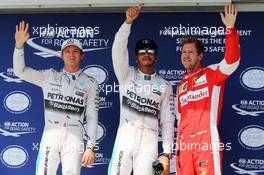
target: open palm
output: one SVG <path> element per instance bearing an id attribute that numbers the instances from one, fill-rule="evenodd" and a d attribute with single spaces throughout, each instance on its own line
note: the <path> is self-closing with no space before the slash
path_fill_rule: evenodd
<path id="1" fill-rule="evenodd" d="M 18 48 L 22 48 L 27 40 L 29 39 L 29 35 L 28 30 L 29 27 L 28 23 L 26 23 L 23 21 L 18 24 L 20 25 L 16 25 L 16 31 L 15 35 L 16 47 Z"/>
<path id="2" fill-rule="evenodd" d="M 220 13 L 222 21 L 225 25 L 227 28 L 231 28 L 234 27 L 236 20 L 237 12 L 237 8 L 236 10 L 235 6 L 230 4 L 231 5 L 227 5 L 225 6 L 225 10 L 224 14 L 222 13 Z"/>

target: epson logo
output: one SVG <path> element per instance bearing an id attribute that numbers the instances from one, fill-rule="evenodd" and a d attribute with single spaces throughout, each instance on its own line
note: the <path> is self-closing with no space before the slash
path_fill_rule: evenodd
<path id="1" fill-rule="evenodd" d="M 108 80 L 109 76 L 108 71 L 103 67 L 99 65 L 90 65 L 86 67 L 83 70 L 83 72 L 89 76 L 90 76 L 96 79 L 100 86 L 101 85 L 103 84 Z"/>
<path id="2" fill-rule="evenodd" d="M 257 125 L 249 125 L 240 130 L 240 131 L 238 135 L 238 140 L 241 145 L 245 148 L 251 150 L 259 150 L 264 148 L 264 127 Z"/>
<path id="3" fill-rule="evenodd" d="M 23 113 L 27 111 L 31 105 L 31 100 L 30 96 L 26 93 L 21 91 L 13 91 L 6 95 L 4 99 L 4 105 L 5 109 L 11 113 L 13 113 L 18 114 Z"/>
<path id="4" fill-rule="evenodd" d="M 264 68 L 262 67 L 250 67 L 243 71 L 240 76 L 240 82 L 243 87 L 251 91 L 259 91 L 264 90 Z"/>
<path id="5" fill-rule="evenodd" d="M 6 167 L 11 168 L 18 168 L 22 167 L 27 163 L 28 159 L 28 153 L 26 149 L 20 146 L 16 145 L 10 145 L 2 150 L 1 155 L 1 161 Z"/>

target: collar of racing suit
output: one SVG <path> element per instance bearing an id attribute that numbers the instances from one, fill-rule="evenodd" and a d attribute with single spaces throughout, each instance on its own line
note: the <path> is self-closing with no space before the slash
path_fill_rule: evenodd
<path id="1" fill-rule="evenodd" d="M 143 80 L 151 80 L 156 77 L 156 72 L 155 72 L 152 74 L 146 74 L 142 72 L 138 69 L 137 70 L 137 71 L 140 76 Z"/>
<path id="2" fill-rule="evenodd" d="M 183 78 L 183 79 L 187 79 L 193 76 L 202 71 L 204 67 L 201 65 L 199 67 L 194 70 L 190 72 L 185 74 Z"/>
<path id="3" fill-rule="evenodd" d="M 79 76 L 82 71 L 81 68 L 79 71 L 71 73 L 66 71 L 67 70 L 63 69 L 63 73 L 71 80 L 76 80 L 78 76 Z"/>

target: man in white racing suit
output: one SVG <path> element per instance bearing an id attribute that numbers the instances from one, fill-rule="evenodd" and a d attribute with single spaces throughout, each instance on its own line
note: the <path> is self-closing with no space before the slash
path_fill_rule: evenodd
<path id="1" fill-rule="evenodd" d="M 159 158 L 164 168 L 163 175 L 169 175 L 169 164 L 172 151 L 174 132 L 174 122 L 175 118 L 174 111 L 174 102 L 171 84 L 156 74 L 155 68 L 155 64 L 157 60 L 157 51 L 158 47 L 151 39 L 143 39 L 137 42 L 135 51 L 136 55 L 137 68 L 129 66 L 129 61 L 127 45 L 132 23 L 139 15 L 141 6 L 129 8 L 126 12 L 126 20 L 117 33 L 115 37 L 112 49 L 112 57 L 114 70 L 119 82 L 120 98 L 120 121 L 115 143 L 110 164 L 108 170 L 108 175 L 130 175 L 132 170 L 134 175 L 153 175 L 152 163 L 158 156 L 158 136 L 160 127 L 163 139 L 163 153 Z"/>
<path id="2" fill-rule="evenodd" d="M 22 22 L 16 26 L 15 38 L 16 42 L 13 58 L 14 71 L 16 75 L 26 81 L 41 87 L 43 92 L 45 108 L 45 125 L 40 146 L 38 158 L 36 164 L 36 175 L 56 175 L 57 169 L 60 162 L 62 163 L 62 175 L 79 175 L 82 164 L 87 166 L 93 163 L 95 157 L 94 146 L 96 141 L 98 117 L 98 84 L 96 80 L 82 72 L 80 68 L 80 63 L 84 56 L 81 43 L 76 39 L 69 39 L 63 42 L 61 49 L 61 56 L 64 62 L 64 68 L 60 72 L 53 69 L 38 71 L 26 66 L 24 58 L 24 44 L 29 38 L 28 23 Z M 87 123 L 87 134 L 88 140 L 87 145 L 84 145 L 83 138 L 83 122 L 85 119 Z"/>

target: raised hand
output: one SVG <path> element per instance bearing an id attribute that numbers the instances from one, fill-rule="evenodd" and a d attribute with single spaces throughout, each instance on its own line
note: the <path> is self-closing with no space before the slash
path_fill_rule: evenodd
<path id="1" fill-rule="evenodd" d="M 130 24 L 138 17 L 141 10 L 141 5 L 136 5 L 138 6 L 128 8 L 126 11 L 126 23 L 129 24 Z"/>
<path id="2" fill-rule="evenodd" d="M 236 20 L 237 12 L 237 8 L 233 5 L 229 4 L 231 5 L 227 5 L 225 6 L 225 10 L 224 14 L 222 13 L 220 13 L 222 21 L 227 28 L 231 28 L 234 27 Z"/>
<path id="3" fill-rule="evenodd" d="M 29 26 L 28 23 L 26 23 L 23 21 L 19 23 L 19 27 L 17 24 L 16 27 L 15 39 L 16 43 L 16 48 L 23 48 L 25 43 L 29 38 L 30 37 L 28 31 Z"/>

